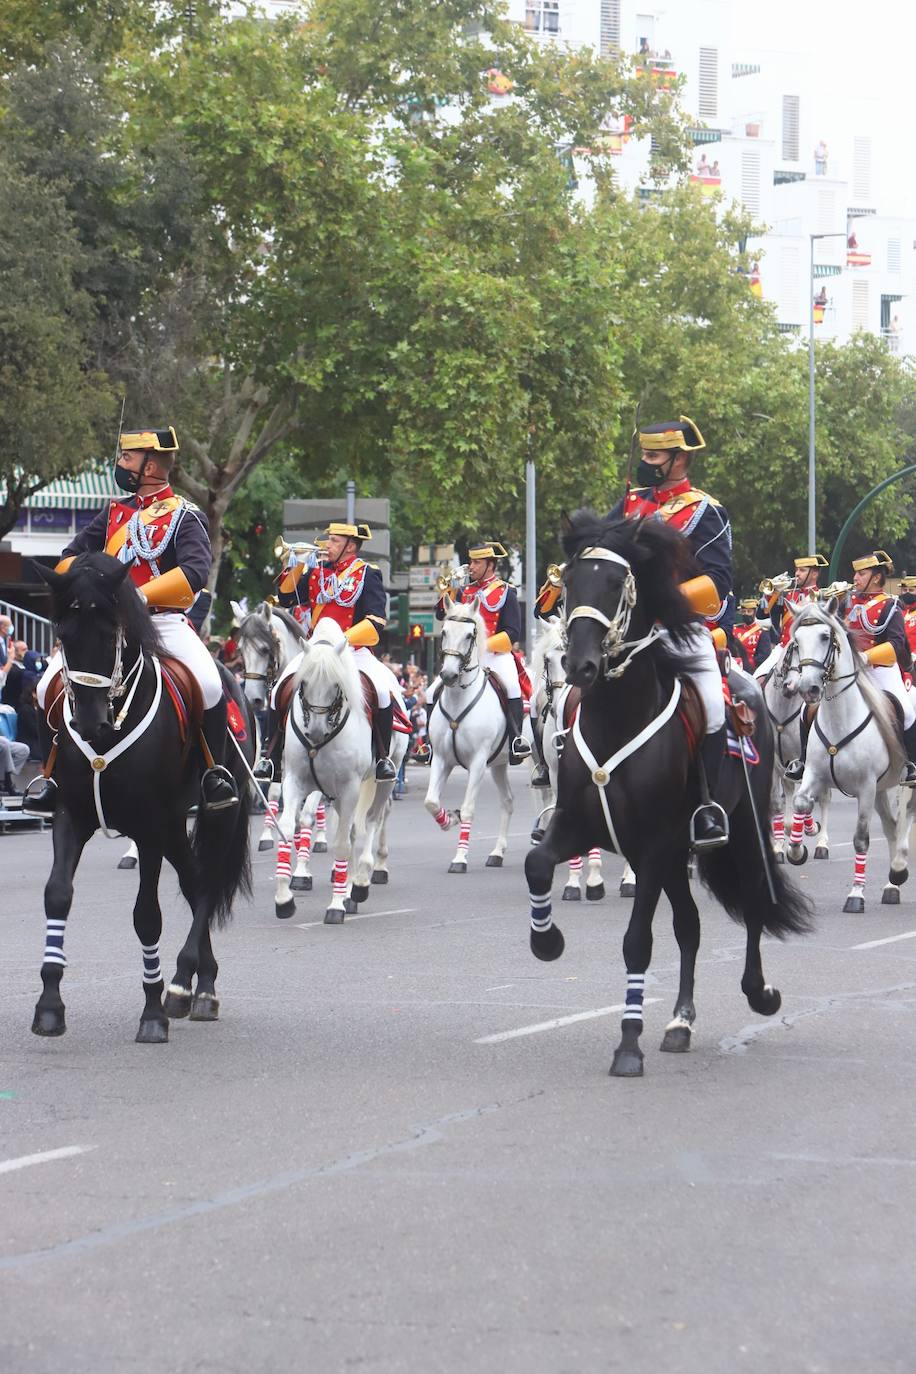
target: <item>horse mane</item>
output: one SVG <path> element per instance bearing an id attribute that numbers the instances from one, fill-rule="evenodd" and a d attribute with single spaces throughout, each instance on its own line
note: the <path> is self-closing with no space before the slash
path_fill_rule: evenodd
<path id="1" fill-rule="evenodd" d="M 346 651 L 338 653 L 338 646 L 344 633 L 336 622 L 321 620 L 306 645 L 307 652 L 303 654 L 302 663 L 294 678 L 296 689 L 304 683 L 330 695 L 333 691 L 340 690 L 349 709 L 357 714 L 364 709 L 363 691 L 357 662 L 353 654 Z"/>
<path id="2" fill-rule="evenodd" d="M 474 602 L 465 603 L 456 601 L 446 610 L 445 622 L 474 623 L 476 631 L 476 644 L 479 662 L 486 650 L 487 637 L 485 623 L 480 615 Z"/>
<path id="3" fill-rule="evenodd" d="M 271 606 L 272 618 L 278 619 L 281 623 L 297 641 L 304 642 L 307 637 L 306 632 L 294 616 L 280 606 Z"/>
<path id="4" fill-rule="evenodd" d="M 164 654 L 165 650 L 153 617 L 139 595 L 129 576 L 123 577 L 123 564 L 104 552 L 89 552 L 77 556 L 66 574 L 66 592 L 56 594 L 55 600 L 61 602 L 56 608 L 60 613 L 66 609 L 66 603 L 78 598 L 82 607 L 97 603 L 100 595 L 107 600 L 115 621 L 122 631 L 127 641 L 136 645 L 146 653 Z"/>
<path id="5" fill-rule="evenodd" d="M 533 648 L 529 675 L 533 684 L 538 684 L 544 671 L 548 655 L 557 649 L 562 647 L 565 630 L 565 622 L 559 615 L 545 622 L 541 622 L 542 628 L 536 640 Z"/>
<path id="6" fill-rule="evenodd" d="M 574 513 L 563 537 L 563 547 L 569 561 L 575 558 L 586 548 L 596 546 L 611 550 L 627 560 L 636 578 L 638 593 L 648 623 L 661 622 L 678 646 L 688 639 L 700 621 L 681 591 L 679 583 L 697 574 L 698 569 L 689 546 L 683 536 L 660 519 L 627 519 L 609 516 L 600 517 L 592 510 L 585 508 Z"/>
<path id="7" fill-rule="evenodd" d="M 857 684 L 866 704 L 873 714 L 889 756 L 892 760 L 900 757 L 901 749 L 894 710 L 883 691 L 876 687 L 866 673 L 859 673 Z M 831 628 L 836 635 L 847 642 L 855 663 L 860 664 L 861 658 L 845 625 L 819 602 L 809 602 L 793 617 L 790 638 L 794 643 L 796 627 L 813 624 L 820 624 Z"/>

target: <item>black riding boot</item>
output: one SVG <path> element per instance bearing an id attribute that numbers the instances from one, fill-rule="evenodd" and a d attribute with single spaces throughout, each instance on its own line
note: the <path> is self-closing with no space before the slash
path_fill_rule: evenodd
<path id="1" fill-rule="evenodd" d="M 390 753 L 393 724 L 393 703 L 384 708 L 379 707 L 375 715 L 379 756 L 376 764 L 375 777 L 377 781 L 394 781 L 397 777 L 397 771 L 391 758 Z"/>
<path id="2" fill-rule="evenodd" d="M 530 720 L 534 745 L 533 750 L 536 765 L 531 777 L 531 785 L 536 788 L 548 788 L 550 783 L 549 771 L 544 759 L 543 748 L 543 732 L 544 726 L 541 716 L 532 714 Z"/>
<path id="3" fill-rule="evenodd" d="M 907 763 L 902 781 L 903 785 L 911 787 L 916 786 L 916 722 L 903 732 L 903 741 L 907 757 Z"/>
<path id="4" fill-rule="evenodd" d="M 719 730 L 705 736 L 701 746 L 701 765 L 705 774 L 707 800 L 703 801 L 691 817 L 691 838 L 694 851 L 701 851 L 718 847 L 728 842 L 728 821 L 725 811 L 716 800 L 715 794 L 720 774 L 726 742 L 726 728 L 724 724 Z"/>
<path id="5" fill-rule="evenodd" d="M 279 714 L 273 707 L 268 707 L 265 726 L 266 749 L 254 770 L 255 778 L 261 783 L 280 782 L 282 777 L 282 758 L 284 739 L 284 730 L 281 726 Z"/>
<path id="6" fill-rule="evenodd" d="M 508 699 L 507 707 L 510 724 L 514 737 L 510 742 L 509 753 L 509 765 L 516 765 L 521 763 L 531 756 L 531 748 L 522 736 L 524 712 L 522 697 Z"/>
<path id="7" fill-rule="evenodd" d="M 3 776 L 3 782 L 0 791 L 5 795 L 13 797 L 17 797 L 21 795 L 19 791 L 14 786 L 12 774 L 6 771 Z"/>
<path id="8" fill-rule="evenodd" d="M 226 705 L 222 699 L 217 705 L 204 711 L 202 719 L 202 733 L 213 759 L 213 765 L 204 772 L 201 781 L 201 804 L 205 810 L 218 810 L 227 808 L 238 804 L 238 793 L 235 781 L 225 764 L 228 731 Z"/>
<path id="9" fill-rule="evenodd" d="M 27 787 L 23 797 L 22 810 L 28 813 L 51 817 L 55 813 L 58 799 L 58 789 L 53 777 L 38 775 Z M 53 735 L 47 724 L 43 710 L 36 710 L 37 731 L 43 764 L 46 768 L 53 744 Z"/>
<path id="10" fill-rule="evenodd" d="M 785 777 L 789 782 L 797 783 L 801 781 L 804 773 L 807 744 L 811 727 L 811 722 L 808 718 L 808 710 L 805 706 L 799 719 L 800 733 L 800 756 L 790 761 L 783 772 Z M 914 771 L 914 781 L 916 781 L 916 771 Z"/>

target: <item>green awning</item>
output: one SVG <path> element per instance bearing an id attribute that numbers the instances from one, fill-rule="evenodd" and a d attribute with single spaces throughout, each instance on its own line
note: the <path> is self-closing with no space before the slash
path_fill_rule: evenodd
<path id="1" fill-rule="evenodd" d="M 792 324 L 779 322 L 776 327 L 780 333 L 799 333 L 802 327 L 798 324 Z"/>
<path id="2" fill-rule="evenodd" d="M 773 175 L 773 179 L 774 185 L 789 184 L 794 182 L 806 180 L 806 173 L 802 171 L 783 169 L 775 169 Z"/>
<path id="3" fill-rule="evenodd" d="M 824 278 L 838 276 L 842 270 L 839 266 L 819 263 L 815 263 L 813 269 L 813 278 Z"/>
<path id="4" fill-rule="evenodd" d="M 760 64 L 748 63 L 732 63 L 731 70 L 732 79 L 736 79 L 742 77 L 759 73 L 761 70 Z"/>
<path id="5" fill-rule="evenodd" d="M 70 478 L 54 480 L 26 500 L 25 506 L 30 509 L 66 508 L 80 510 L 98 509 L 108 500 L 118 495 L 113 489 L 113 482 L 109 471 L 92 470 Z"/>
<path id="6" fill-rule="evenodd" d="M 692 127 L 689 132 L 692 141 L 695 146 L 713 143 L 721 141 L 723 134 L 723 130 L 703 127 Z"/>

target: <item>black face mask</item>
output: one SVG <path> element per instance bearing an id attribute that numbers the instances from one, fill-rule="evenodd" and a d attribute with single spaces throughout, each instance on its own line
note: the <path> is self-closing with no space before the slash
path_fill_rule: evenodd
<path id="1" fill-rule="evenodd" d="M 901 593 L 899 598 L 904 605 L 910 606 L 916 604 L 916 593 L 905 592 L 907 593 Z"/>
<path id="2" fill-rule="evenodd" d="M 639 461 L 636 472 L 636 481 L 638 486 L 645 487 L 658 487 L 668 480 L 675 459 L 674 456 L 660 464 L 651 464 L 644 460 Z"/>
<path id="3" fill-rule="evenodd" d="M 115 465 L 114 478 L 116 485 L 121 489 L 131 494 L 137 494 L 146 466 L 145 459 L 139 470 L 135 472 L 125 468 L 119 463 Z"/>
<path id="4" fill-rule="evenodd" d="M 748 613 L 746 612 L 742 614 L 741 618 L 744 624 L 749 625 L 754 624 L 756 617 L 756 613 Z"/>

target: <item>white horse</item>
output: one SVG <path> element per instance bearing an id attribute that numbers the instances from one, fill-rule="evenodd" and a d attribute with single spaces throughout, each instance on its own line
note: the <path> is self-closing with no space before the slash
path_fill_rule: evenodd
<path id="1" fill-rule="evenodd" d="M 912 795 L 901 797 L 900 779 L 905 759 L 895 725 L 892 705 L 870 680 L 844 626 L 835 617 L 836 602 L 833 598 L 826 607 L 813 603 L 805 604 L 794 617 L 790 640 L 798 651 L 788 679 L 806 702 L 820 704 L 808 739 L 804 775 L 796 792 L 787 856 L 790 863 L 804 864 L 808 853 L 803 841 L 805 823 L 817 798 L 833 786 L 857 800 L 858 812 L 854 838 L 855 861 L 853 885 L 844 905 L 844 912 L 861 913 L 865 911 L 864 892 L 871 813 L 877 808 L 891 856 L 889 878 L 882 894 L 882 903 L 897 904 L 900 900 L 899 888 L 908 876 L 908 856 Z"/>
<path id="2" fill-rule="evenodd" d="M 797 694 L 797 676 L 791 671 L 796 652 L 790 641 L 765 672 L 755 674 L 763 696 L 765 708 L 773 730 L 775 754 L 771 798 L 772 845 L 777 862 L 784 863 L 786 842 L 790 832 L 797 784 L 786 778 L 784 770 L 791 761 L 801 756 L 801 722 L 806 706 Z M 820 812 L 819 824 L 811 814 L 805 820 L 805 838 L 818 838 L 813 856 L 818 860 L 828 860 L 829 854 L 828 818 L 830 795 L 829 789 L 819 798 Z"/>
<path id="3" fill-rule="evenodd" d="M 264 601 L 247 614 L 238 602 L 230 601 L 237 633 L 236 638 L 243 661 L 243 689 L 256 714 L 266 711 L 271 688 L 286 667 L 299 652 L 306 637 L 305 632 L 291 614 Z M 321 803 L 317 810 L 314 826 L 307 834 L 301 824 L 295 829 L 295 844 L 297 855 L 296 879 L 301 879 L 307 872 L 307 868 L 300 869 L 300 858 L 306 845 L 309 852 L 326 852 L 325 809 Z M 272 849 L 274 842 L 273 836 L 279 811 L 280 782 L 271 782 L 268 788 L 264 827 L 258 841 L 258 852 Z M 306 887 L 305 882 L 294 882 L 294 887 Z"/>
<path id="4" fill-rule="evenodd" d="M 334 857 L 332 900 L 325 913 L 325 923 L 337 924 L 368 895 L 376 842 L 394 782 L 376 782 L 370 723 L 366 715 L 362 686 L 357 665 L 341 628 L 332 620 L 322 620 L 311 639 L 301 645 L 301 663 L 295 675 L 284 746 L 283 815 L 297 817 L 304 802 L 306 823 L 311 820 L 321 794 L 332 801 L 338 819 L 332 850 Z M 291 918 L 296 909 L 290 886 L 291 841 L 279 842 L 274 906 L 278 918 Z M 406 735 L 394 735 L 391 756 L 397 769 L 406 749 Z M 355 872 L 351 883 L 351 855 L 355 857 Z"/>
<path id="5" fill-rule="evenodd" d="M 509 824 L 514 805 L 508 778 L 508 746 L 512 735 L 498 695 L 480 664 L 486 645 L 486 627 L 473 604 L 453 603 L 444 618 L 441 645 L 440 688 L 428 713 L 428 736 L 433 754 L 425 806 L 443 831 L 447 831 L 457 819 L 460 825 L 458 846 L 448 873 L 467 873 L 470 833 L 479 789 L 488 765 L 500 796 L 501 807 L 498 839 L 486 861 L 486 867 L 501 867 L 507 845 Z M 440 798 L 445 784 L 456 765 L 468 770 L 468 783 L 458 816 L 446 811 Z"/>
<path id="6" fill-rule="evenodd" d="M 532 656 L 531 677 L 534 688 L 532 714 L 540 718 L 542 726 L 542 754 L 551 780 L 545 796 L 545 805 L 538 816 L 532 838 L 536 843 L 543 834 L 541 823 L 545 814 L 556 806 L 557 774 L 560 750 L 559 746 L 564 734 L 564 712 L 570 688 L 567 683 L 562 663 L 566 645 L 565 622 L 559 615 L 546 622 L 535 644 Z M 586 900 L 599 901 L 605 895 L 600 848 L 589 849 L 587 859 Z M 570 859 L 567 878 L 563 893 L 563 901 L 580 901 L 584 858 L 581 854 Z"/>

